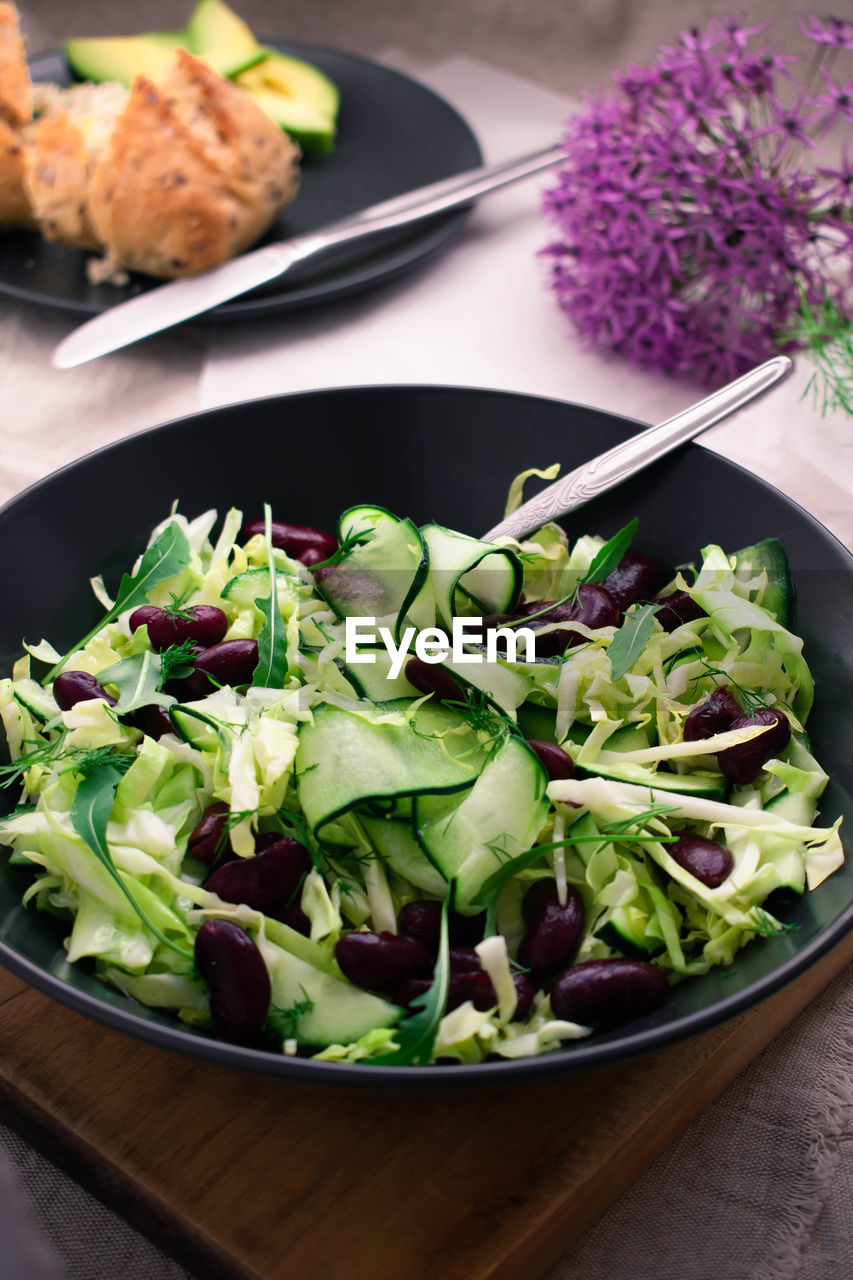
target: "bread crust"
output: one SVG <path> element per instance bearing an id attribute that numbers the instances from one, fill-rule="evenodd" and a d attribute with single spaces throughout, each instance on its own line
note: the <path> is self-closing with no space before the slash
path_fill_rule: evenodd
<path id="1" fill-rule="evenodd" d="M 1 1 L 0 6 L 0 115 L 12 126 L 20 126 L 32 119 L 32 91 L 24 44 L 20 29 L 17 10 L 14 4 Z"/>
<path id="2" fill-rule="evenodd" d="M 0 117 L 0 228 L 34 228 L 36 225 L 24 187 L 24 145 L 21 137 Z"/>
<path id="3" fill-rule="evenodd" d="M 24 187 L 24 168 L 23 139 L 19 131 L 32 117 L 32 92 L 24 45 L 14 4 L 2 2 L 0 6 L 0 227 L 34 227 L 35 223 Z"/>
<path id="4" fill-rule="evenodd" d="M 294 197 L 297 187 L 299 150 L 242 89 L 225 80 L 184 50 L 179 50 L 160 88 L 141 75 L 135 78 L 126 108 L 118 119 L 102 159 L 93 170 L 87 191 L 90 220 L 111 264 L 165 278 L 191 275 L 210 268 L 244 250 L 266 230 L 280 209 Z"/>

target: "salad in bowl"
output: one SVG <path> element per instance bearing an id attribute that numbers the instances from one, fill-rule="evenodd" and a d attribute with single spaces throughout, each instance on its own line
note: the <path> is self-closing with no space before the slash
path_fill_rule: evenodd
<path id="1" fill-rule="evenodd" d="M 0 689 L 0 709 L 8 745 L 7 784 L 21 790 L 0 828 L 12 864 L 32 872 L 24 901 L 67 925 L 65 952 L 126 996 L 224 1040 L 281 1055 L 380 1067 L 466 1063 L 545 1056 L 661 1009 L 674 986 L 716 969 L 724 974 L 741 950 L 787 930 L 790 907 L 842 866 L 840 820 L 822 826 L 817 809 L 827 778 L 808 741 L 813 681 L 794 624 L 794 590 L 782 545 L 771 538 L 741 548 L 697 547 L 693 564 L 664 565 L 644 554 L 638 522 L 571 539 L 554 524 L 521 541 L 486 542 L 435 523 L 420 525 L 376 505 L 344 511 L 334 533 L 281 522 L 277 510 L 167 515 L 114 591 L 92 580 L 103 614 L 88 635 L 62 653 L 48 639 L 28 644 Z M 527 473 L 513 487 L 510 503 L 518 503 Z"/>

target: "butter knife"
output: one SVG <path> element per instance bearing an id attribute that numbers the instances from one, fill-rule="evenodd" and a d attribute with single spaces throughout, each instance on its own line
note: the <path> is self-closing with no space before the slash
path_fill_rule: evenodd
<path id="1" fill-rule="evenodd" d="M 120 349 L 194 317 L 287 273 L 294 265 L 347 242 L 403 226 L 475 201 L 479 197 L 559 163 L 566 153 L 557 144 L 521 157 L 489 166 L 481 166 L 397 196 L 301 236 L 256 249 L 200 275 L 168 283 L 115 306 L 79 327 L 60 343 L 52 357 L 57 369 L 69 369 Z"/>

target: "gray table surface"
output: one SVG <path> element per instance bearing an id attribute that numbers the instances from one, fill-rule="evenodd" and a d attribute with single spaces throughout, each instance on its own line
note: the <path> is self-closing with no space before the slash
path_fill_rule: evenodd
<path id="1" fill-rule="evenodd" d="M 712 1273 L 721 1280 L 848 1280 L 853 1271 L 849 1205 L 853 1202 L 853 1040 L 853 980 L 843 974 L 640 1179 L 549 1273 L 547 1280 L 618 1280 L 630 1273 L 635 1280 L 703 1280 Z M 728 2 L 695 0 L 412 0 L 324 0 L 292 0 L 286 8 L 264 0 L 242 0 L 236 7 L 259 33 L 341 47 L 369 56 L 390 47 L 423 62 L 463 53 L 569 94 L 605 82 L 611 69 L 647 59 L 678 29 L 730 9 Z M 48 353 L 74 324 L 45 310 L 6 305 L 0 311 L 0 405 L 0 499 L 6 499 L 31 478 L 121 435 L 193 410 L 206 346 L 203 333 L 180 330 L 91 368 L 59 374 L 49 368 Z M 0 1276 L 39 1280 L 61 1275 L 75 1280 L 176 1280 L 190 1274 L 33 1149 L 14 1129 L 0 1126 L 0 1146 L 9 1167 L 0 1167 Z M 28 0 L 22 17 L 32 53 L 54 48 L 69 35 L 119 34 L 181 25 L 191 4 L 151 0 L 144 6 L 92 0 L 70 6 L 60 0 Z M 802 47 L 795 25 L 797 0 L 756 0 L 748 9 L 750 20 L 776 15 L 774 34 L 789 47 Z"/>

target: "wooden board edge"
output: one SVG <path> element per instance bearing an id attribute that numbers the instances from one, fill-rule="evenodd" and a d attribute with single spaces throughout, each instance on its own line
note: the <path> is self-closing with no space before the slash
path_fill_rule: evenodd
<path id="1" fill-rule="evenodd" d="M 142 1187 L 84 1137 L 23 1093 L 4 1075 L 0 1074 L 0 1120 L 78 1185 L 123 1219 L 157 1248 L 191 1273 L 207 1280 L 264 1280 L 255 1270 L 244 1267 L 189 1221 L 181 1217 L 150 1187 Z"/>
<path id="2" fill-rule="evenodd" d="M 622 1150 L 616 1149 L 607 1165 L 600 1167 L 574 1200 L 571 1225 L 558 1206 L 544 1223 L 530 1223 L 527 1234 L 518 1240 L 516 1247 L 477 1280 L 541 1280 L 541 1275 L 563 1255 L 695 1120 L 803 1011 L 853 960 L 853 932 L 793 983 L 730 1022 L 732 1033 L 701 1060 L 671 1096 L 664 1119 L 655 1112 L 638 1128 L 625 1135 L 623 1149 L 642 1141 L 649 1156 L 638 1170 L 636 1160 L 621 1159 Z M 702 1075 L 702 1089 L 696 1087 L 696 1077 Z"/>

